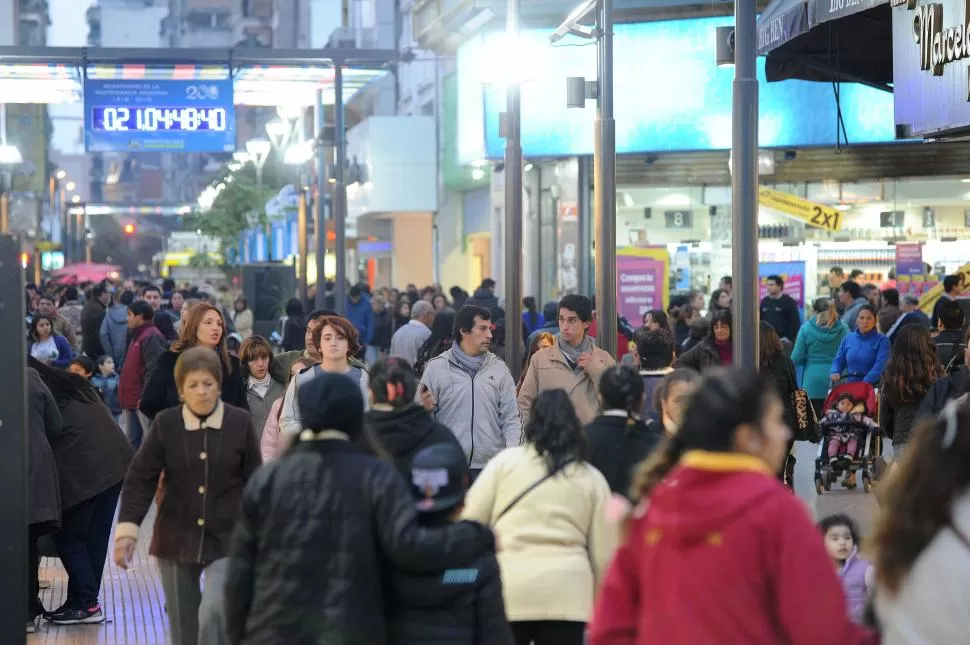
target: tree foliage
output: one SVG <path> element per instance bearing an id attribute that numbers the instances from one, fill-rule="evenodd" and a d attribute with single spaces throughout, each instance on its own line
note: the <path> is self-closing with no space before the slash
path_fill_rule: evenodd
<path id="1" fill-rule="evenodd" d="M 229 169 L 228 164 L 222 167 L 215 177 L 226 184 L 224 189 L 218 194 L 209 210 L 205 211 L 198 209 L 185 218 L 183 229 L 191 231 L 200 231 L 202 235 L 214 237 L 220 240 L 224 249 L 234 245 L 242 232 L 249 228 L 251 219 L 264 227 L 267 222 L 264 205 L 288 182 L 287 168 L 280 163 L 277 155 L 271 154 L 263 169 L 261 184 L 254 165 L 250 163 L 233 172 Z"/>

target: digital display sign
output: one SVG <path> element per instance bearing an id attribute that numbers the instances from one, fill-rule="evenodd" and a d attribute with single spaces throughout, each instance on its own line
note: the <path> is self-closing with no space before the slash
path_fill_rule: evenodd
<path id="1" fill-rule="evenodd" d="M 614 62 L 616 147 L 619 154 L 715 150 L 731 148 L 733 68 L 715 65 L 716 28 L 733 24 L 731 16 L 615 25 Z M 766 82 L 763 57 L 758 60 L 759 96 L 759 144 L 763 147 L 790 147 L 835 146 L 840 112 L 850 144 L 894 142 L 893 94 L 857 84 L 841 83 L 838 102 L 831 84 L 793 80 Z M 524 81 L 521 87 L 523 153 L 529 157 L 560 157 L 593 154 L 595 101 L 589 101 L 584 109 L 566 108 L 566 77 L 575 76 L 596 79 L 596 47 L 549 45 L 549 30 L 531 30 L 522 31 L 524 55 L 516 57 Z M 507 109 L 503 85 L 489 80 L 496 78 L 495 63 L 506 44 L 500 32 L 475 37 L 458 50 L 458 148 L 460 163 L 472 163 L 483 158 L 502 158 L 505 144 L 499 133 L 499 114 Z"/>
<path id="2" fill-rule="evenodd" d="M 225 132 L 228 124 L 227 114 L 225 108 L 215 108 L 139 107 L 131 108 L 119 106 L 120 107 L 92 107 L 92 126 L 95 132 L 125 132 L 132 131 L 145 132 L 168 131 L 191 132 L 202 131 Z"/>
<path id="3" fill-rule="evenodd" d="M 85 146 L 88 152 L 118 151 L 231 152 L 235 150 L 235 121 L 232 79 L 186 80 L 144 78 L 134 79 L 86 79 L 84 96 Z"/>

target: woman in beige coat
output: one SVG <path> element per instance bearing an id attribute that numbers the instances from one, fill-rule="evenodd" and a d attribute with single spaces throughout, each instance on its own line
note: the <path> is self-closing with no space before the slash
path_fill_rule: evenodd
<path id="1" fill-rule="evenodd" d="M 582 427 L 566 393 L 557 389 L 539 394 L 532 409 L 532 415 L 524 430 L 526 444 L 502 451 L 489 462 L 467 495 L 464 517 L 493 526 L 503 547 L 498 554 L 506 611 L 517 645 L 582 645 L 586 623 L 590 618 L 597 589 L 608 567 L 615 545 L 615 527 L 607 520 L 605 508 L 612 494 L 603 475 L 585 460 L 586 442 Z"/>
<path id="2" fill-rule="evenodd" d="M 600 405 L 598 395 L 600 378 L 607 368 L 615 365 L 615 360 L 605 351 L 597 347 L 588 333 L 593 314 L 591 300 L 585 296 L 573 294 L 563 297 L 559 304 L 558 314 L 560 333 L 554 345 L 537 351 L 532 357 L 525 376 L 521 382 L 518 398 L 520 412 L 523 419 L 528 419 L 533 403 L 540 392 L 553 389 L 561 389 L 566 391 L 582 424 L 588 424 L 598 416 Z"/>
<path id="3" fill-rule="evenodd" d="M 245 299 L 240 297 L 235 300 L 232 316 L 236 332 L 245 340 L 253 335 L 254 316 Z"/>

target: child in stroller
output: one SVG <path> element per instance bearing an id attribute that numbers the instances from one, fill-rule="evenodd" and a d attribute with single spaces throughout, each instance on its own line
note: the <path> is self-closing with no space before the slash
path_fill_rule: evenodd
<path id="1" fill-rule="evenodd" d="M 865 401 L 861 401 L 850 393 L 844 392 L 837 395 L 834 406 L 825 413 L 819 423 L 823 438 L 823 445 L 827 446 L 826 453 L 828 464 L 826 471 L 827 479 L 836 473 L 846 470 L 846 476 L 842 484 L 848 488 L 854 488 L 856 484 L 853 466 L 857 459 L 865 466 L 865 456 L 858 456 L 860 443 L 870 435 L 878 435 L 879 427 L 869 415 Z M 869 442 L 865 442 L 868 451 Z M 863 471 L 864 477 L 868 471 Z"/>

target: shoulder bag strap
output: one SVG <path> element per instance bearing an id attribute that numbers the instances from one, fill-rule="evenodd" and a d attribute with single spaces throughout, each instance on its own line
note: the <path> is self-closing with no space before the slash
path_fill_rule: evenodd
<path id="1" fill-rule="evenodd" d="M 970 539 L 963 530 L 958 527 L 952 521 L 949 525 L 950 529 L 953 533 L 963 544 L 970 551 Z"/>
<path id="2" fill-rule="evenodd" d="M 517 496 L 498 514 L 492 524 L 496 523 L 525 497 L 534 490 L 539 487 L 542 483 L 556 475 L 568 465 L 572 461 L 564 463 L 561 467 L 549 472 L 544 476 L 535 482 Z"/>

